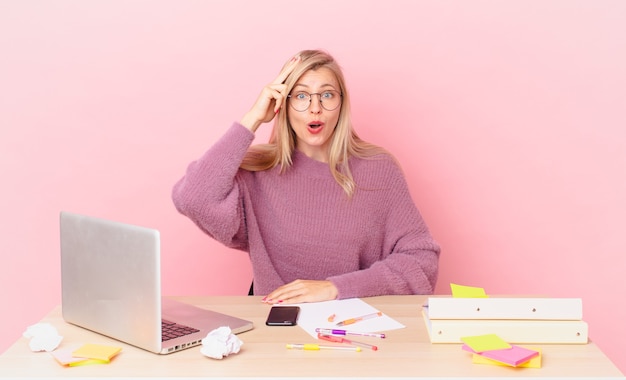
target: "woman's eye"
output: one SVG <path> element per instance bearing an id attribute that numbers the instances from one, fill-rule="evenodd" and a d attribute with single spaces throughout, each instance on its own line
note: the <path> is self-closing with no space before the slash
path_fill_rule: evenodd
<path id="1" fill-rule="evenodd" d="M 302 93 L 297 93 L 296 95 L 296 99 L 300 100 L 304 100 L 308 99 L 308 95 L 305 93 L 304 93 L 300 92 Z"/>
<path id="2" fill-rule="evenodd" d="M 325 93 L 321 93 L 323 94 L 321 95 L 323 99 L 332 99 L 334 95 L 332 92 L 323 92 Z"/>

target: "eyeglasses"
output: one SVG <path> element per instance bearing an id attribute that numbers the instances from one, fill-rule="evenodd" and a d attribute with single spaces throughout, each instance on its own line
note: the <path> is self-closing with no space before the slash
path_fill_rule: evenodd
<path id="1" fill-rule="evenodd" d="M 299 112 L 303 112 L 307 110 L 311 103 L 313 95 L 318 95 L 321 107 L 328 111 L 332 111 L 336 109 L 341 105 L 342 99 L 342 95 L 340 92 L 333 90 L 329 90 L 321 93 L 310 93 L 302 91 L 291 94 L 288 95 L 289 101 L 293 109 Z"/>

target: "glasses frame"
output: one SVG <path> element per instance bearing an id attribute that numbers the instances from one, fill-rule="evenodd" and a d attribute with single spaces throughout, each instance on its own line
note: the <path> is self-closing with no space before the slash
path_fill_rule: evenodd
<path id="1" fill-rule="evenodd" d="M 297 94 L 304 93 L 309 95 L 309 103 L 307 107 L 302 110 L 296 109 L 294 105 L 290 103 L 292 108 L 297 112 L 304 112 L 310 108 L 314 94 L 319 96 L 319 101 L 320 105 L 324 110 L 329 111 L 333 111 L 342 106 L 343 99 L 343 95 L 341 92 L 334 90 L 327 90 L 320 93 L 309 93 L 305 91 L 298 91 Z M 324 106 L 323 98 L 322 100 L 321 95 L 329 92 L 333 92 L 339 94 L 339 102 L 335 108 L 329 109 Z M 287 95 L 288 100 L 294 96 L 291 93 Z"/>

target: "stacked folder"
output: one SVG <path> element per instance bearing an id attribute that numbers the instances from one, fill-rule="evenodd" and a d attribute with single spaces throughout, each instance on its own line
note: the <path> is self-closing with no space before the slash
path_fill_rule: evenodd
<path id="1" fill-rule="evenodd" d="M 462 343 L 461 337 L 495 334 L 510 343 L 523 344 L 586 344 L 588 340 L 588 324 L 582 320 L 582 300 L 578 298 L 548 298 L 498 297 L 476 298 L 430 297 L 422 312 L 430 338 L 432 343 Z"/>

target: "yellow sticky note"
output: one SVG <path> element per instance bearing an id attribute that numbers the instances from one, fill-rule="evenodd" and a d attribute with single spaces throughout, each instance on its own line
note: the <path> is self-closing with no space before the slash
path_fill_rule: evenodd
<path id="1" fill-rule="evenodd" d="M 493 350 L 506 349 L 511 348 L 510 344 L 501 339 L 500 337 L 495 334 L 487 334 L 483 335 L 466 337 L 462 337 L 461 340 L 474 351 L 479 353 L 485 351 Z"/>
<path id="2" fill-rule="evenodd" d="M 541 368 L 542 362 L 542 357 L 541 348 L 533 347 L 526 347 L 527 348 L 539 352 L 539 355 L 535 356 L 529 361 L 524 363 L 517 366 L 519 368 Z M 481 355 L 477 354 L 472 354 L 472 362 L 475 364 L 485 364 L 501 366 L 508 366 L 507 364 L 498 362 L 499 361 L 492 360 Z"/>
<path id="3" fill-rule="evenodd" d="M 70 367 L 82 366 L 98 364 L 107 364 L 111 361 L 109 360 L 89 359 L 69 364 Z"/>
<path id="4" fill-rule="evenodd" d="M 113 357 L 119 353 L 122 348 L 120 347 L 92 344 L 85 344 L 78 349 L 72 352 L 72 356 L 77 357 L 100 360 L 108 362 Z"/>
<path id="5" fill-rule="evenodd" d="M 458 298 L 488 298 L 483 288 L 466 286 L 451 283 L 450 285 L 453 297 Z"/>

